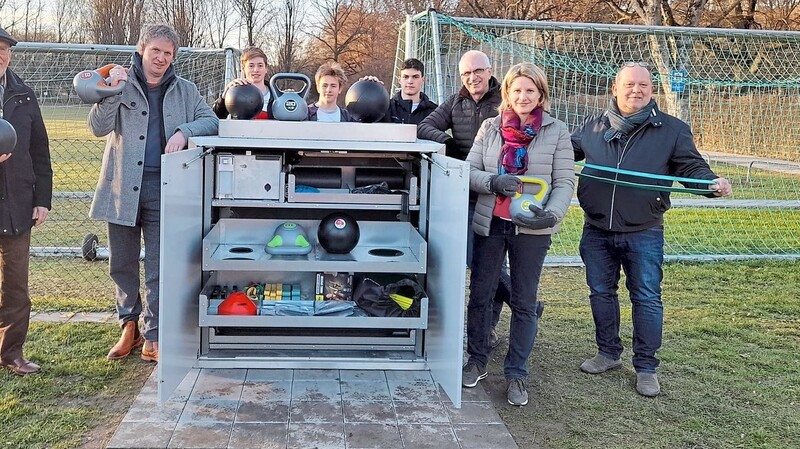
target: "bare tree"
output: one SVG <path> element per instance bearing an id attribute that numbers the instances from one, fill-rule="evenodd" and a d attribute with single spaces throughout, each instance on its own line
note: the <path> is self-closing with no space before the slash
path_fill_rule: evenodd
<path id="1" fill-rule="evenodd" d="M 74 42 L 81 41 L 81 19 L 86 12 L 87 3 L 79 0 L 57 0 L 52 3 L 52 10 L 54 23 L 53 26 L 54 30 L 53 37 L 56 42 Z"/>
<path id="2" fill-rule="evenodd" d="M 137 42 L 139 33 L 144 23 L 144 0 L 89 0 L 91 12 L 90 27 L 94 42 L 105 44 L 126 44 L 133 45 Z"/>
<path id="3" fill-rule="evenodd" d="M 245 46 L 257 46 L 261 44 L 259 37 L 272 21 L 272 12 L 269 6 L 268 0 L 233 0 L 241 18 L 241 25 L 245 28 L 247 41 Z"/>
<path id="4" fill-rule="evenodd" d="M 277 55 L 277 60 L 275 66 L 275 72 L 295 72 L 307 67 L 306 59 L 301 57 L 302 49 L 301 44 L 303 21 L 306 15 L 303 0 L 282 0 L 276 15 L 275 27 L 276 29 L 274 41 Z"/>
<path id="5" fill-rule="evenodd" d="M 348 75 L 360 72 L 368 55 L 366 42 L 373 31 L 368 25 L 368 14 L 360 0 L 315 0 L 314 5 L 316 19 L 311 20 L 310 32 L 314 43 L 315 52 L 318 59 L 331 59 L 340 63 Z"/>
<path id="6" fill-rule="evenodd" d="M 238 26 L 238 21 L 233 0 L 214 0 L 213 4 L 206 12 L 199 17 L 199 26 L 206 30 L 208 44 L 212 47 L 219 48 L 223 48 L 227 39 L 235 28 Z M 207 2 L 207 7 L 209 6 L 209 2 Z"/>
<path id="7" fill-rule="evenodd" d="M 182 46 L 197 46 L 202 43 L 204 35 L 203 30 L 199 25 L 200 17 L 205 15 L 210 6 L 205 0 L 151 0 L 152 12 L 155 19 L 172 25 L 179 37 L 179 44 Z"/>

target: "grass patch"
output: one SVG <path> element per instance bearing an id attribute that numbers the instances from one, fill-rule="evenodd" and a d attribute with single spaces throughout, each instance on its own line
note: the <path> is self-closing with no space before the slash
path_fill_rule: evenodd
<path id="1" fill-rule="evenodd" d="M 65 324 L 35 323 L 31 325 L 25 349 L 25 355 L 43 366 L 42 374 L 19 377 L 5 370 L 0 373 L 0 422 L 3 430 L 0 434 L 0 447 L 35 449 L 43 448 L 60 449 L 83 447 L 105 447 L 101 443 L 108 440 L 154 367 L 133 357 L 123 361 L 107 361 L 104 355 L 118 337 L 119 328 L 112 324 L 97 324 L 85 323 Z"/>
<path id="2" fill-rule="evenodd" d="M 800 262 L 740 262 L 705 264 L 666 264 L 664 285 L 665 323 L 660 372 L 662 395 L 654 399 L 643 398 L 634 391 L 635 376 L 631 364 L 631 310 L 626 291 L 621 286 L 623 356 L 624 368 L 597 376 L 580 373 L 578 365 L 596 352 L 593 322 L 582 268 L 547 268 L 543 274 L 540 293 L 547 305 L 531 360 L 529 386 L 531 404 L 519 409 L 506 404 L 501 364 L 507 347 L 504 343 L 494 353 L 489 367 L 490 377 L 482 383 L 495 400 L 498 411 L 520 447 L 575 448 L 790 448 L 800 441 L 800 359 L 796 356 L 800 341 Z M 507 336 L 509 312 L 505 308 L 498 332 Z"/>

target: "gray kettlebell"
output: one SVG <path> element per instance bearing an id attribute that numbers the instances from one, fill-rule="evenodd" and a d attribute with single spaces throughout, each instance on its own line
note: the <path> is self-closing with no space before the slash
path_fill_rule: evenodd
<path id="1" fill-rule="evenodd" d="M 73 85 L 78 96 L 84 103 L 93 104 L 100 102 L 104 98 L 120 93 L 126 84 L 124 81 L 120 82 L 115 86 L 110 86 L 108 80 L 111 68 L 116 64 L 109 64 L 96 70 L 85 70 L 78 73 L 73 80 Z"/>
<path id="2" fill-rule="evenodd" d="M 303 121 L 308 119 L 308 109 L 306 101 L 306 96 L 309 90 L 310 84 L 309 78 L 305 75 L 300 73 L 277 73 L 271 77 L 269 85 L 271 95 L 273 99 L 272 110 L 272 115 L 276 120 L 291 121 Z M 277 80 L 289 79 L 302 81 L 306 84 L 299 92 L 281 91 L 276 85 Z"/>

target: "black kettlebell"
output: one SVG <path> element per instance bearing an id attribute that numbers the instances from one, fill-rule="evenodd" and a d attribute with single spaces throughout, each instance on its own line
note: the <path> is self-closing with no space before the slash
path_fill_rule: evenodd
<path id="1" fill-rule="evenodd" d="M 9 154 L 13 152 L 15 148 L 17 140 L 17 135 L 15 130 L 12 124 L 4 119 L 0 119 L 0 154 Z"/>
<path id="2" fill-rule="evenodd" d="M 258 88 L 252 84 L 245 84 L 243 85 L 236 85 L 228 88 L 224 99 L 226 108 L 230 114 L 232 119 L 241 120 L 250 120 L 263 110 L 263 96 Z"/>
<path id="3" fill-rule="evenodd" d="M 302 121 L 308 119 L 308 109 L 306 101 L 306 97 L 311 83 L 309 79 L 306 75 L 299 73 L 277 73 L 271 77 L 269 85 L 271 94 L 273 99 L 272 110 L 272 117 L 278 120 L 289 121 Z M 299 92 L 285 91 L 281 91 L 275 83 L 279 80 L 299 80 L 305 83 L 304 87 Z"/>

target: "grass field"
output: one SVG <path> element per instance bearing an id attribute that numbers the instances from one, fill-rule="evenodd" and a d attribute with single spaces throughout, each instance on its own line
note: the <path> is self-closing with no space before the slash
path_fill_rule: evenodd
<path id="1" fill-rule="evenodd" d="M 618 449 L 683 448 L 715 448 L 782 449 L 796 446 L 800 433 L 800 262 L 671 263 L 665 266 L 664 296 L 665 310 L 664 346 L 660 352 L 662 394 L 653 400 L 635 394 L 629 348 L 623 356 L 625 368 L 596 376 L 580 373 L 577 365 L 595 352 L 591 315 L 582 268 L 545 268 L 539 293 L 547 305 L 530 363 L 530 405 L 516 408 L 505 403 L 502 361 L 507 346 L 503 343 L 493 354 L 487 379 L 481 382 L 520 448 L 537 449 L 613 448 Z M 0 447 L 35 449 L 52 448 L 95 448 L 110 437 L 153 366 L 134 358 L 110 363 L 103 356 L 119 335 L 116 324 L 32 324 L 25 354 L 44 366 L 44 374 L 22 378 L 0 371 Z M 35 310 L 110 310 L 111 300 L 93 302 L 56 297 L 36 299 Z M 627 349 L 631 346 L 630 305 L 622 288 L 622 338 Z M 498 327 L 501 338 L 506 338 L 509 316 L 507 308 Z"/>

